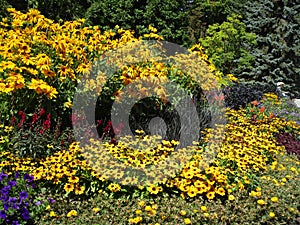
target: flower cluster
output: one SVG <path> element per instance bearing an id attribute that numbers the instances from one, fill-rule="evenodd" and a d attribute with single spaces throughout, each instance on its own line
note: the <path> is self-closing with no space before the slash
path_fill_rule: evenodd
<path id="1" fill-rule="evenodd" d="M 38 210 L 34 208 L 41 208 L 43 204 L 41 201 L 37 201 L 32 198 L 32 195 L 34 191 L 35 185 L 33 182 L 34 178 L 33 176 L 26 174 L 23 176 L 17 172 L 16 172 L 14 176 L 10 176 L 2 171 L 0 177 L 0 185 L 1 191 L 0 189 L 1 194 L 0 201 L 0 221 L 9 224 L 25 224 L 26 221 L 30 221 L 31 215 Z"/>

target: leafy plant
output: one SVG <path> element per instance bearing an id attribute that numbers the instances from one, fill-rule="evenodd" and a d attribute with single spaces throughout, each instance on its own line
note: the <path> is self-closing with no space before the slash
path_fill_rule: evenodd
<path id="1" fill-rule="evenodd" d="M 242 16 L 235 14 L 229 16 L 227 20 L 221 24 L 215 23 L 217 24 L 210 25 L 206 31 L 206 35 L 204 38 L 200 38 L 200 42 L 205 49 L 206 54 L 210 57 L 213 62 L 218 69 L 225 74 L 230 74 L 232 73 L 239 78 L 243 78 L 240 75 L 242 71 L 250 70 L 255 57 L 250 53 L 250 49 L 255 45 L 256 41 L 256 35 L 252 33 L 246 31 L 246 26 L 241 20 Z"/>
<path id="2" fill-rule="evenodd" d="M 258 101 L 262 99 L 264 93 L 273 92 L 275 92 L 275 86 L 267 84 L 261 83 L 251 82 L 253 83 L 245 83 L 235 84 L 231 86 L 228 86 L 223 89 L 223 91 L 225 98 L 225 105 L 230 108 L 233 109 L 245 108 L 247 104 L 251 103 L 251 102 L 256 100 Z"/>
<path id="3" fill-rule="evenodd" d="M 51 155 L 56 152 L 65 148 L 73 141 L 72 132 L 68 129 L 62 130 L 58 123 L 57 126 L 51 129 L 51 118 L 50 114 L 46 112 L 42 107 L 39 111 L 35 111 L 31 117 L 32 118 L 25 118 L 29 116 L 22 111 L 19 111 L 19 118 L 15 117 L 12 118 L 12 126 L 15 126 L 14 132 L 10 132 L 10 142 L 12 147 L 12 151 L 16 152 L 19 156 L 24 157 L 31 157 L 35 159 L 45 157 Z"/>

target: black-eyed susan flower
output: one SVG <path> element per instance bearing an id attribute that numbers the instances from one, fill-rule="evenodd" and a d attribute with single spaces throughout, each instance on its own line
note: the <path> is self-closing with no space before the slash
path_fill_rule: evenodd
<path id="1" fill-rule="evenodd" d="M 74 184 L 72 183 L 67 183 L 64 185 L 64 189 L 66 192 L 70 192 L 74 190 Z"/>

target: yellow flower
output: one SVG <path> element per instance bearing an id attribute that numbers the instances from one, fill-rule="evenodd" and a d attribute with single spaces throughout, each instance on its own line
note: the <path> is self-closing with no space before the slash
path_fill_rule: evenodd
<path id="1" fill-rule="evenodd" d="M 272 219 L 273 218 L 275 217 L 275 213 L 274 212 L 270 212 L 269 215 Z"/>
<path id="2" fill-rule="evenodd" d="M 204 217 L 208 218 L 209 217 L 209 213 L 205 212 L 207 213 L 202 214 L 204 215 Z"/>
<path id="3" fill-rule="evenodd" d="M 111 183 L 108 187 L 109 190 L 113 192 L 117 192 L 121 190 L 121 186 L 119 184 Z"/>
<path id="4" fill-rule="evenodd" d="M 52 209 L 51 208 L 51 206 L 49 204 L 46 208 L 46 210 Z"/>
<path id="5" fill-rule="evenodd" d="M 50 217 L 55 217 L 56 215 L 54 211 L 51 211 L 50 213 Z"/>
<path id="6" fill-rule="evenodd" d="M 261 205 L 265 204 L 265 201 L 261 199 L 257 200 L 257 202 L 260 206 Z"/>
<path id="7" fill-rule="evenodd" d="M 74 176 L 70 176 L 72 177 L 69 177 L 68 181 L 71 183 L 78 183 L 79 181 L 79 177 Z"/>
<path id="8" fill-rule="evenodd" d="M 201 206 L 200 208 L 203 212 L 207 211 L 207 207 L 205 206 Z"/>
<path id="9" fill-rule="evenodd" d="M 140 215 L 142 212 L 142 210 L 139 209 L 134 212 L 138 215 Z"/>
<path id="10" fill-rule="evenodd" d="M 229 195 L 228 198 L 231 202 L 232 201 L 235 199 L 234 195 Z"/>
<path id="11" fill-rule="evenodd" d="M 272 196 L 271 201 L 275 203 L 278 202 L 278 197 L 273 197 Z"/>
<path id="12" fill-rule="evenodd" d="M 187 214 L 186 211 L 182 210 L 181 209 L 180 213 L 183 217 L 184 216 Z"/>
<path id="13" fill-rule="evenodd" d="M 212 198 L 213 200 L 215 196 L 215 192 L 211 191 L 207 193 L 206 196 L 207 198 L 211 200 Z"/>
<path id="14" fill-rule="evenodd" d="M 67 215 L 67 217 L 77 216 L 77 211 L 75 210 L 71 210 Z"/>
<path id="15" fill-rule="evenodd" d="M 142 207 L 145 205 L 145 202 L 143 201 L 141 201 L 137 204 Z"/>
<path id="16" fill-rule="evenodd" d="M 184 221 L 185 224 L 191 224 L 191 220 L 189 218 L 185 218 Z"/>
<path id="17" fill-rule="evenodd" d="M 163 189 L 161 187 L 153 185 L 149 185 L 151 186 L 147 187 L 147 190 L 152 194 L 158 194 L 158 192 L 159 192 Z"/>
<path id="18" fill-rule="evenodd" d="M 71 108 L 72 106 L 72 102 L 68 101 L 69 102 L 65 102 L 64 105 L 65 108 Z"/>
<path id="19" fill-rule="evenodd" d="M 145 209 L 145 211 L 151 211 L 152 210 L 151 206 L 146 206 Z"/>
<path id="20" fill-rule="evenodd" d="M 75 192 L 75 194 L 80 195 L 84 193 L 85 189 L 85 187 L 83 186 L 76 185 Z"/>
<path id="21" fill-rule="evenodd" d="M 92 209 L 94 213 L 96 213 L 100 211 L 101 210 L 97 207 L 96 207 Z"/>
<path id="22" fill-rule="evenodd" d="M 72 183 L 67 183 L 64 185 L 64 189 L 66 192 L 70 192 L 74 190 L 74 184 Z"/>

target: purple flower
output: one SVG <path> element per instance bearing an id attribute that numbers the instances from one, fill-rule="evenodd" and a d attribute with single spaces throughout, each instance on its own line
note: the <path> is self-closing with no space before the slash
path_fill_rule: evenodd
<path id="1" fill-rule="evenodd" d="M 37 206 L 41 205 L 43 203 L 40 201 L 38 201 L 34 204 Z"/>
<path id="2" fill-rule="evenodd" d="M 51 204 L 55 203 L 56 201 L 54 199 L 50 198 L 48 198 L 48 202 Z"/>
<path id="3" fill-rule="evenodd" d="M 26 180 L 28 182 L 32 182 L 34 180 L 34 176 L 27 174 L 24 175 L 24 180 Z"/>
<path id="4" fill-rule="evenodd" d="M 20 201 L 24 200 L 24 199 L 28 198 L 28 193 L 25 191 L 21 191 L 20 194 Z"/>
<path id="5" fill-rule="evenodd" d="M 10 197 L 8 201 L 11 203 L 16 203 L 17 201 L 18 200 L 14 197 Z"/>
<path id="6" fill-rule="evenodd" d="M 10 204 L 7 202 L 3 204 L 5 205 L 3 207 L 6 212 L 10 207 Z"/>
<path id="7" fill-rule="evenodd" d="M 1 210 L 0 213 L 0 218 L 5 219 L 6 219 L 6 214 L 5 210 Z"/>
<path id="8" fill-rule="evenodd" d="M 9 176 L 8 175 L 2 172 L 1 171 L 0 177 L 0 181 L 1 181 L 5 178 Z"/>
<path id="9" fill-rule="evenodd" d="M 18 221 L 12 221 L 12 225 L 20 225 Z"/>
<path id="10" fill-rule="evenodd" d="M 15 178 L 16 180 L 19 176 L 19 173 L 17 171 L 15 174 Z"/>
<path id="11" fill-rule="evenodd" d="M 28 211 L 26 211 L 22 213 L 21 216 L 24 220 L 28 220 L 30 217 L 30 215 Z"/>
<path id="12" fill-rule="evenodd" d="M 8 180 L 8 185 L 11 187 L 16 186 L 17 182 L 12 180 L 10 180 L 9 182 Z"/>

